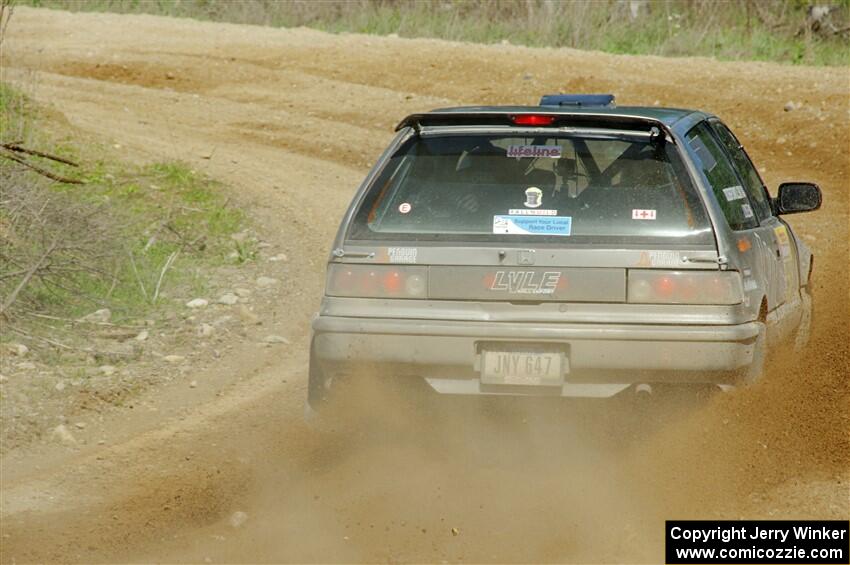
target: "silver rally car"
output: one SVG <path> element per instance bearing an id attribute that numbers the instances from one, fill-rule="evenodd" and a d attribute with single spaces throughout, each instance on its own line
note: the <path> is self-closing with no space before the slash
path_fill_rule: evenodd
<path id="1" fill-rule="evenodd" d="M 427 390 L 445 394 L 557 395 L 571 397 L 609 397 L 631 389 L 687 384 L 731 386 L 759 378 L 770 346 L 784 342 L 804 346 L 811 322 L 812 254 L 781 216 L 820 208 L 821 190 L 812 183 L 783 183 L 773 199 L 737 138 L 717 117 L 694 110 L 614 106 L 612 95 L 548 95 L 536 106 L 447 108 L 406 117 L 397 128 L 398 133 L 360 187 L 341 224 L 328 265 L 325 295 L 312 325 L 308 409 L 320 409 L 366 373 L 386 382 L 415 382 Z"/>

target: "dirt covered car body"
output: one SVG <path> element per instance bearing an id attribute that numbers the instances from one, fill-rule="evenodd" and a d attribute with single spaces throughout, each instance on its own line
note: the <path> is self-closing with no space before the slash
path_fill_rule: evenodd
<path id="1" fill-rule="evenodd" d="M 456 394 L 547 394 L 607 398 L 637 385 L 663 383 L 733 385 L 759 377 L 769 345 L 794 337 L 803 345 L 811 318 L 811 253 L 779 215 L 819 208 L 820 189 L 808 183 L 785 184 L 773 200 L 741 145 L 722 122 L 710 114 L 688 110 L 613 106 L 613 96 L 545 96 L 540 106 L 450 108 L 409 116 L 358 191 L 340 227 L 329 262 L 325 295 L 313 325 L 308 404 L 316 409 L 363 366 L 389 380 L 407 377 L 426 383 L 433 392 Z"/>

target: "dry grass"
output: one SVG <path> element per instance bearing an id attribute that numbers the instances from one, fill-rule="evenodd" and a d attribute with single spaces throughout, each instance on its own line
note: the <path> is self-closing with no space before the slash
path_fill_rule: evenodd
<path id="1" fill-rule="evenodd" d="M 832 0 L 830 13 L 813 17 L 805 0 L 564 0 L 324 0 L 22 0 L 26 4 L 71 10 L 146 13 L 228 22 L 284 27 L 307 26 L 334 32 L 352 32 L 438 38 L 488 43 L 504 41 L 531 46 L 561 46 L 610 52 L 675 56 L 713 56 L 723 59 L 749 59 L 822 65 L 847 65 L 850 61 L 848 14 L 850 0 Z"/>
<path id="2" fill-rule="evenodd" d="M 118 319 L 134 319 L 168 305 L 167 296 L 179 289 L 202 290 L 207 270 L 219 264 L 249 259 L 252 250 L 237 247 L 234 260 L 234 243 L 229 236 L 243 226 L 242 212 L 229 206 L 216 183 L 183 164 L 172 162 L 138 166 L 103 158 L 102 149 L 79 138 L 68 142 L 52 130 L 50 118 L 18 91 L 0 82 L 0 143 L 23 142 L 30 147 L 81 163 L 79 168 L 38 157 L 29 157 L 30 166 L 13 159 L 17 154 L 0 149 L 0 298 L 1 341 L 35 315 L 75 318 L 99 308 L 110 308 Z M 57 177 L 83 184 L 56 182 Z M 51 177 L 34 171 L 35 164 Z"/>

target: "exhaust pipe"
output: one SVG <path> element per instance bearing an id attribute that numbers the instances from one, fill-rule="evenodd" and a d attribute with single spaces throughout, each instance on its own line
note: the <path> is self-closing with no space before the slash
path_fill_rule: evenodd
<path id="1" fill-rule="evenodd" d="M 647 397 L 652 395 L 653 391 L 651 384 L 642 383 L 635 386 L 635 391 L 636 395 L 643 397 Z"/>

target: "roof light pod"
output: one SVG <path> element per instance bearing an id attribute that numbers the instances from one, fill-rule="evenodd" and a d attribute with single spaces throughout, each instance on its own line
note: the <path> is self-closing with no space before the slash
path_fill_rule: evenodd
<path id="1" fill-rule="evenodd" d="M 550 106 L 561 107 L 565 106 L 576 107 L 614 107 L 615 96 L 611 94 L 554 94 L 552 95 L 544 95 L 539 102 L 539 106 Z"/>

